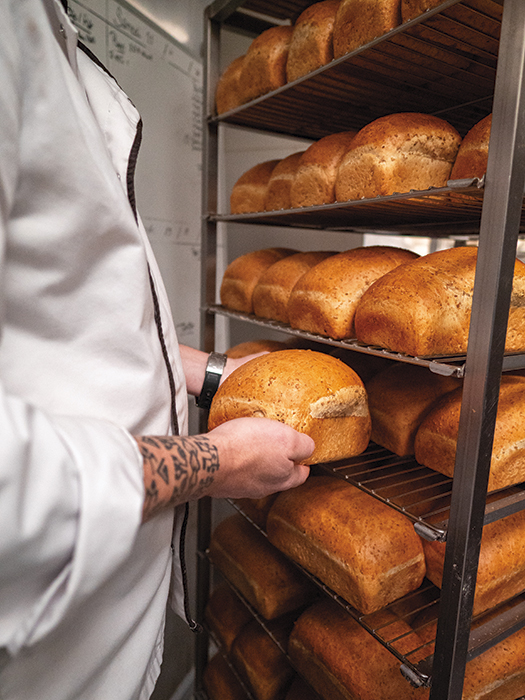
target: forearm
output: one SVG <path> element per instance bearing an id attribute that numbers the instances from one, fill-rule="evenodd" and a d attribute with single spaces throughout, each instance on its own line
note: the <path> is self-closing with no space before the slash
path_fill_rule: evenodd
<path id="1" fill-rule="evenodd" d="M 143 521 L 146 521 L 165 508 L 174 507 L 190 500 L 195 500 L 206 494 L 212 485 L 219 466 L 219 457 L 217 448 L 206 435 L 188 437 L 152 436 L 136 437 L 144 462 L 144 481 L 145 493 L 143 511 Z"/>

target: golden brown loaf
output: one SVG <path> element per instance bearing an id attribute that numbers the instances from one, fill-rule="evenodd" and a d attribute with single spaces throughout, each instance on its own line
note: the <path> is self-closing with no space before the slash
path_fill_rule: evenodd
<path id="1" fill-rule="evenodd" d="M 501 382 L 491 461 L 488 490 L 492 491 L 525 481 L 525 377 L 513 376 L 503 376 Z M 421 464 L 452 478 L 454 470 L 462 390 L 458 389 L 448 394 L 435 406 L 422 423 L 416 435 L 415 444 L 415 459 Z"/>
<path id="2" fill-rule="evenodd" d="M 336 15 L 333 33 L 334 58 L 338 58 L 362 46 L 396 27 L 400 22 L 400 0 L 342 0 Z"/>
<path id="3" fill-rule="evenodd" d="M 229 309 L 251 314 L 253 310 L 252 296 L 254 289 L 260 277 L 268 267 L 286 256 L 297 252 L 296 250 L 284 248 L 269 248 L 250 252 L 234 259 L 227 267 L 224 273 L 220 290 L 220 296 L 221 304 Z"/>
<path id="4" fill-rule="evenodd" d="M 443 0 L 401 0 L 401 13 L 402 21 L 405 22 L 422 14 L 427 10 L 435 7 L 440 4 Z"/>
<path id="5" fill-rule="evenodd" d="M 337 201 L 355 200 L 418 190 L 446 186 L 462 138 L 454 127 L 444 120 L 431 115 L 416 113 L 398 113 L 381 117 L 361 129 L 353 140 L 352 146 L 342 158 L 336 178 L 335 193 Z"/>
<path id="6" fill-rule="evenodd" d="M 248 695 L 245 691 L 234 672 L 230 667 L 225 659 L 220 653 L 216 653 L 209 661 L 204 671 L 203 679 L 203 683 L 207 696 L 208 700 L 249 700 Z"/>
<path id="7" fill-rule="evenodd" d="M 274 210 L 289 209 L 291 206 L 291 189 L 299 164 L 303 151 L 299 151 L 284 158 L 277 164 L 273 170 L 268 183 L 267 193 L 264 208 L 269 211 Z"/>
<path id="8" fill-rule="evenodd" d="M 434 252 L 404 265 L 389 272 L 372 285 L 363 295 L 357 306 L 355 317 L 356 338 L 361 342 L 416 356 L 447 355 L 466 352 L 470 319 L 476 260 L 478 248 L 465 246 Z M 523 304 L 525 293 L 525 264 L 516 259 L 506 344 L 506 351 L 516 352 L 525 348 L 525 308 Z"/>
<path id="9" fill-rule="evenodd" d="M 301 158 L 291 190 L 291 207 L 298 207 L 314 206 L 335 202 L 335 184 L 337 173 L 342 157 L 350 147 L 356 132 L 347 131 L 328 135 L 322 138 L 307 148 Z"/>
<path id="10" fill-rule="evenodd" d="M 425 565 L 422 544 L 411 523 L 405 516 L 357 488 L 336 477 L 313 476 L 297 488 L 279 494 L 270 511 L 267 521 L 267 535 L 274 545 L 341 596 L 360 612 L 371 613 L 419 587 L 425 574 Z"/>
<path id="11" fill-rule="evenodd" d="M 285 654 L 256 620 L 252 620 L 240 633 L 233 645 L 231 656 L 233 664 L 244 682 L 256 700 L 282 700 L 295 674 Z M 280 620 L 272 620 L 268 625 L 269 630 L 284 650 L 287 645 L 293 622 Z"/>
<path id="12" fill-rule="evenodd" d="M 289 638 L 288 653 L 296 668 L 325 700 L 427 700 L 429 690 L 424 688 L 414 689 L 400 673 L 400 663 L 395 656 L 334 601 L 326 599 L 315 604 L 306 610 L 297 621 Z M 397 645 L 406 644 L 405 651 L 417 648 L 423 643 L 408 625 L 385 612 L 381 616 L 381 624 L 390 624 L 392 636 L 399 636 L 401 640 Z"/>
<path id="13" fill-rule="evenodd" d="M 268 339 L 260 339 L 256 340 L 243 342 L 229 348 L 225 354 L 231 358 L 239 358 L 262 352 L 271 352 L 284 349 L 287 349 L 288 345 L 285 342 Z"/>
<path id="14" fill-rule="evenodd" d="M 392 365 L 394 361 L 386 357 L 374 355 L 362 352 L 358 352 L 339 347 L 335 347 L 327 346 L 327 350 L 332 356 L 336 357 L 352 368 L 365 383 L 366 389 L 366 382 L 381 371 Z"/>
<path id="15" fill-rule="evenodd" d="M 211 560 L 226 578 L 262 616 L 269 620 L 282 615 L 303 605 L 315 597 L 315 591 L 310 583 L 284 555 L 268 542 L 267 538 L 241 515 L 237 513 L 220 522 L 213 531 L 210 543 L 209 552 Z"/>
<path id="16" fill-rule="evenodd" d="M 230 196 L 230 209 L 232 214 L 239 214 L 264 211 L 265 209 L 268 187 L 271 175 L 274 169 L 280 161 L 278 159 L 274 159 L 257 164 L 242 174 L 233 187 Z"/>
<path id="17" fill-rule="evenodd" d="M 242 105 L 244 100 L 240 92 L 239 79 L 244 60 L 244 54 L 233 60 L 227 67 L 222 74 L 219 79 L 216 90 L 216 108 L 218 115 Z"/>
<path id="18" fill-rule="evenodd" d="M 333 59 L 333 29 L 335 17 L 340 0 L 323 0 L 312 5 L 302 12 L 294 24 L 286 69 L 288 83 L 328 63 Z"/>
<path id="19" fill-rule="evenodd" d="M 371 284 L 391 270 L 418 257 L 416 253 L 408 250 L 387 246 L 370 246 L 352 249 L 332 256 L 321 262 L 303 275 L 297 282 L 290 295 L 287 311 L 291 327 L 337 339 L 350 338 L 354 337 L 354 315 L 360 298 Z"/>
<path id="20" fill-rule="evenodd" d="M 477 615 L 522 592 L 525 586 L 525 510 L 486 525 L 483 530 L 476 583 L 473 614 Z M 427 576 L 436 586 L 441 587 L 446 543 L 423 541 L 427 570 Z M 447 514 L 441 514 L 440 519 L 444 518 Z"/>
<path id="21" fill-rule="evenodd" d="M 216 640 L 225 652 L 229 652 L 234 640 L 240 632 L 243 627 L 252 619 L 252 615 L 248 609 L 242 602 L 227 583 L 222 583 L 214 589 L 209 598 L 205 611 L 205 618 L 208 625 Z"/>
<path id="22" fill-rule="evenodd" d="M 245 102 L 249 101 L 276 89 L 286 84 L 286 64 L 293 30 L 292 26 L 276 26 L 263 31 L 250 45 L 246 53 L 239 79 L 239 84 L 242 97 Z"/>
<path id="23" fill-rule="evenodd" d="M 375 375 L 366 384 L 372 423 L 371 440 L 400 456 L 414 455 L 414 442 L 417 431 L 424 418 L 443 395 L 461 386 L 463 382 L 458 378 L 439 375 L 430 371 L 425 367 L 406 364 L 396 364 Z"/>
<path id="24" fill-rule="evenodd" d="M 522 697 L 525 692 L 525 627 L 486 651 L 482 654 L 468 662 L 465 672 L 462 700 L 514 700 Z M 426 626 L 418 627 L 417 632 L 419 636 L 427 642 L 433 642 L 436 632 L 436 621 L 427 622 Z M 509 607 L 505 605 L 488 613 L 473 621 L 473 629 L 493 619 L 496 615 L 508 611 Z M 433 652 L 433 644 L 428 644 L 429 652 Z M 414 626 L 419 625 L 419 621 L 415 620 Z"/>
<path id="25" fill-rule="evenodd" d="M 311 436 L 315 443 L 314 453 L 304 462 L 308 464 L 331 461 L 359 454 L 365 450 L 369 442 L 370 421 L 364 384 L 353 370 L 337 359 L 325 354 L 308 350 L 290 349 L 264 355 L 250 360 L 230 374 L 219 388 L 213 399 L 209 414 L 208 425 L 210 430 L 227 421 L 235 418 L 253 416 L 270 418 L 289 425 L 296 430 Z"/>
<path id="26" fill-rule="evenodd" d="M 490 114 L 476 124 L 465 136 L 460 146 L 450 177 L 451 180 L 476 177 L 480 178 L 485 174 L 487 167 L 488 151 L 491 129 L 492 115 Z"/>
<path id="27" fill-rule="evenodd" d="M 298 280 L 309 270 L 323 260 L 333 255 L 334 251 L 310 251 L 293 254 L 282 259 L 267 269 L 260 278 L 253 292 L 253 307 L 255 315 L 285 323 L 289 321 L 287 306 L 292 289 Z"/>

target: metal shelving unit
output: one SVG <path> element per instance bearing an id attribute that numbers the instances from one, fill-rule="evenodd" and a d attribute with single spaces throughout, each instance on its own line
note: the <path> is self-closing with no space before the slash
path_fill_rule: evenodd
<path id="1" fill-rule="evenodd" d="M 213 350 L 215 316 L 230 313 L 216 305 L 216 226 L 220 221 L 348 231 L 368 230 L 441 237 L 461 232 L 478 234 L 478 254 L 468 351 L 463 358 L 412 358 L 396 354 L 389 359 L 426 365 L 432 370 L 465 378 L 454 479 L 438 478 L 434 484 L 429 470 L 387 454 L 373 454 L 374 447 L 350 463 L 324 465 L 319 468 L 347 480 L 406 513 L 423 536 L 447 541 L 443 583 L 438 597 L 431 591 L 429 604 L 448 612 L 439 615 L 434 648 L 421 662 L 407 654 L 400 655 L 401 668 L 412 684 L 430 686 L 430 700 L 460 700 L 467 661 L 525 625 L 525 602 L 518 596 L 512 610 L 481 626 L 472 623 L 472 606 L 483 525 L 524 508 L 525 492 L 519 487 L 506 490 L 489 503 L 486 496 L 501 371 L 525 367 L 524 355 L 505 356 L 504 343 L 518 236 L 524 229 L 525 141 L 524 77 L 525 53 L 525 3 L 521 0 L 448 0 L 361 48 L 269 94 L 219 116 L 214 114 L 214 94 L 218 76 L 219 33 L 221 24 L 259 33 L 265 26 L 261 14 L 278 23 L 293 21 L 312 0 L 248 1 L 216 0 L 207 10 L 202 256 L 202 334 L 204 350 Z M 220 122 L 263 131 L 317 139 L 329 133 L 359 128 L 385 113 L 420 111 L 443 116 L 463 134 L 491 111 L 493 116 L 487 175 L 483 181 L 450 181 L 446 188 L 305 209 L 232 216 L 217 210 L 217 132 Z M 206 555 L 210 535 L 211 505 L 209 498 L 199 503 L 198 614 L 201 620 L 209 591 L 210 565 Z M 352 351 L 383 354 L 383 349 L 362 347 L 352 339 L 337 341 L 301 333 L 308 340 L 337 345 Z M 430 493 L 439 492 L 443 519 L 429 524 L 424 506 Z M 207 638 L 196 641 L 196 689 L 201 692 L 202 673 L 207 655 Z M 403 487 L 416 471 L 423 493 Z M 361 623 L 388 645 L 392 642 L 361 618 Z M 243 317 L 246 322 L 265 324 L 259 318 Z"/>

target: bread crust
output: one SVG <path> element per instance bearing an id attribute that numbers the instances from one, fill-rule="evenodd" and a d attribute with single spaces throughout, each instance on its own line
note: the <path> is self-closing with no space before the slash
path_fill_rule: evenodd
<path id="1" fill-rule="evenodd" d="M 285 25 L 268 28 L 252 41 L 246 53 L 239 79 L 239 86 L 243 101 L 247 102 L 274 90 L 286 84 L 286 64 L 293 31 L 293 27 Z"/>
<path id="2" fill-rule="evenodd" d="M 314 452 L 304 463 L 309 464 L 331 461 L 359 454 L 368 446 L 371 427 L 364 384 L 354 371 L 338 359 L 325 354 L 309 350 L 293 349 L 266 354 L 248 361 L 225 379 L 215 395 L 209 412 L 208 425 L 209 430 L 233 418 L 257 416 L 278 420 L 313 438 L 316 444 Z"/>
<path id="3" fill-rule="evenodd" d="M 280 494 L 270 510 L 267 521 L 268 538 L 274 545 L 340 595 L 357 610 L 366 614 L 376 611 L 420 586 L 425 574 L 425 565 L 422 544 L 411 523 L 406 517 L 373 497 L 335 477 L 313 476 L 297 488 Z"/>
<path id="4" fill-rule="evenodd" d="M 377 345 L 392 351 L 415 356 L 429 356 L 450 355 L 466 352 L 470 319 L 477 252 L 477 248 L 465 246 L 430 253 L 389 272 L 369 287 L 358 303 L 355 315 L 356 338 L 367 345 Z M 516 259 L 506 343 L 506 351 L 517 352 L 525 348 L 525 264 Z"/>
<path id="5" fill-rule="evenodd" d="M 260 277 L 266 269 L 276 262 L 287 256 L 297 252 L 297 250 L 277 247 L 252 251 L 236 258 L 228 265 L 224 273 L 220 289 L 221 304 L 230 309 L 250 314 L 254 312 L 252 299 L 253 291 Z"/>
<path id="6" fill-rule="evenodd" d="M 435 7 L 440 4 L 443 0 L 401 0 L 401 14 L 402 22 L 405 22 L 422 14 L 427 10 Z"/>
<path id="7" fill-rule="evenodd" d="M 217 84 L 216 93 L 216 108 L 217 114 L 221 114 L 237 107 L 243 104 L 243 97 L 240 90 L 239 80 L 245 56 L 241 55 L 233 60 L 227 67 L 221 75 Z"/>
<path id="8" fill-rule="evenodd" d="M 333 30 L 336 13 L 341 0 L 323 0 L 312 5 L 302 12 L 295 22 L 288 56 L 286 69 L 288 82 L 295 80 L 328 63 L 333 59 Z"/>
<path id="9" fill-rule="evenodd" d="M 271 620 L 298 608 L 315 598 L 315 592 L 313 586 L 299 570 L 240 514 L 237 513 L 222 520 L 213 531 L 209 549 L 210 558 L 225 577 L 265 619 Z"/>
<path id="10" fill-rule="evenodd" d="M 288 256 L 279 261 L 267 269 L 261 276 L 253 292 L 253 304 L 254 312 L 257 316 L 285 323 L 289 321 L 287 306 L 290 295 L 295 284 L 305 273 L 320 262 L 336 253 L 332 251 L 307 251 Z"/>
<path id="11" fill-rule="evenodd" d="M 292 184 L 290 196 L 291 206 L 296 207 L 314 206 L 335 202 L 335 184 L 339 165 L 344 154 L 349 150 L 356 132 L 352 131 L 347 131 L 327 135 L 311 145 L 303 154 L 300 160 L 294 180 Z"/>
<path id="12" fill-rule="evenodd" d="M 203 679 L 203 683 L 207 696 L 209 700 L 247 700 L 247 695 L 232 669 L 219 651 L 209 661 L 204 671 Z"/>
<path id="13" fill-rule="evenodd" d="M 449 377 L 436 374 L 423 367 L 406 364 L 396 364 L 375 375 L 366 384 L 372 423 L 371 440 L 400 456 L 409 456 L 414 454 L 414 443 L 417 430 L 426 416 L 441 397 L 450 391 L 462 386 L 462 380 L 455 377 Z"/>
<path id="14" fill-rule="evenodd" d="M 267 191 L 264 208 L 268 211 L 287 209 L 291 208 L 291 189 L 297 172 L 301 157 L 304 151 L 299 151 L 284 158 L 276 165 L 271 174 L 268 183 Z"/>
<path id="15" fill-rule="evenodd" d="M 269 182 L 273 171 L 280 161 L 279 159 L 271 159 L 257 164 L 243 173 L 233 186 L 230 196 L 230 210 L 232 214 L 240 214 L 261 211 L 265 210 Z"/>
<path id="16" fill-rule="evenodd" d="M 406 112 L 388 115 L 375 120 L 361 129 L 355 137 L 350 148 L 341 159 L 335 183 L 335 194 L 337 201 L 355 200 L 418 190 L 445 186 L 448 179 L 461 142 L 461 137 L 455 128 L 443 119 L 426 114 Z"/>
<path id="17" fill-rule="evenodd" d="M 241 630 L 252 618 L 251 613 L 227 583 L 223 582 L 212 591 L 205 610 L 205 619 L 210 629 L 226 654 L 230 651 L 234 640 Z"/>
<path id="18" fill-rule="evenodd" d="M 522 418 L 525 413 L 525 377 L 504 375 L 501 380 L 498 408 L 495 427 L 488 490 L 492 491 L 525 481 L 525 423 Z M 422 422 L 415 439 L 415 459 L 421 464 L 453 478 L 454 471 L 462 391 L 457 389 L 443 397 Z"/>
<path id="19" fill-rule="evenodd" d="M 359 300 L 368 287 L 381 277 L 391 270 L 418 257 L 415 252 L 390 246 L 371 246 L 351 249 L 330 257 L 316 265 L 299 279 L 290 294 L 287 311 L 291 328 L 310 332 L 337 339 L 350 338 L 354 337 L 354 316 Z"/>
<path id="20" fill-rule="evenodd" d="M 481 178 L 486 173 L 491 129 L 492 114 L 489 115 L 477 123 L 465 136 L 461 144 L 454 164 L 451 172 L 450 179 Z"/>
<path id="21" fill-rule="evenodd" d="M 399 25 L 401 20 L 400 5 L 400 0 L 342 0 L 337 12 L 333 32 L 333 41 L 334 57 L 338 58 L 366 44 L 375 38 L 384 34 Z"/>
<path id="22" fill-rule="evenodd" d="M 290 636 L 288 651 L 294 665 L 299 671 L 324 698 L 351 700 L 427 700 L 429 689 L 412 687 L 399 671 L 399 662 L 391 651 L 387 649 L 335 602 L 328 599 L 317 602 L 300 616 Z M 400 646 L 404 640 L 406 650 L 415 649 L 423 643 L 420 637 L 404 622 L 386 611 L 373 617 L 381 631 L 391 629 L 392 635 L 401 638 L 395 645 Z"/>

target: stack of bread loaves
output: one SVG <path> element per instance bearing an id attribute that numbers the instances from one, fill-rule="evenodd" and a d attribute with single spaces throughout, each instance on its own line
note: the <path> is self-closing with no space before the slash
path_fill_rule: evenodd
<path id="1" fill-rule="evenodd" d="M 450 355 L 466 352 L 469 328 L 477 253 L 477 248 L 465 246 L 434 252 L 391 270 L 368 288 L 359 301 L 355 314 L 356 339 L 368 345 L 375 345 L 393 351 L 415 356 L 429 356 Z M 525 350 L 525 308 L 522 301 L 525 295 L 525 264 L 516 258 L 506 341 L 506 352 L 519 352 Z"/>
<path id="2" fill-rule="evenodd" d="M 445 186 L 448 180 L 468 176 L 461 173 L 472 169 L 476 159 L 486 158 L 490 121 L 478 125 L 467 135 L 465 147 L 460 150 L 461 137 L 455 128 L 443 119 L 431 115 L 410 112 L 386 115 L 363 127 L 359 132 L 347 131 L 328 135 L 310 145 L 306 150 L 291 154 L 280 162 L 275 160 L 260 163 L 243 173 L 233 186 L 230 197 L 231 213 L 236 214 L 320 205 L 375 197 Z M 461 152 L 456 170 L 452 169 Z"/>
<path id="3" fill-rule="evenodd" d="M 436 6 L 442 0 L 323 0 L 312 4 L 300 14 L 292 25 L 276 26 L 264 31 L 252 41 L 245 55 L 236 58 L 220 76 L 216 93 L 216 108 L 219 115 L 301 78 L 331 62 L 333 58 L 340 58 L 388 32 L 404 22 Z"/>

